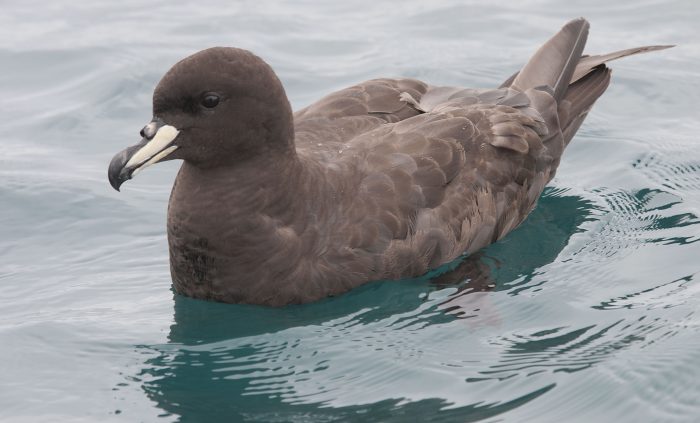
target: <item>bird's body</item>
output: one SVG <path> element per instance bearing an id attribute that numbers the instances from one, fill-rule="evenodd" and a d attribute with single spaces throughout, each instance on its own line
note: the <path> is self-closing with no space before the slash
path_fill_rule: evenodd
<path id="1" fill-rule="evenodd" d="M 240 95 L 249 100 L 228 113 L 249 122 L 220 130 L 215 138 L 241 137 L 230 150 L 208 155 L 183 141 L 183 163 L 171 195 L 168 218 L 171 271 L 175 289 L 184 295 L 220 301 L 278 305 L 308 302 L 344 292 L 368 281 L 418 276 L 465 253 L 472 253 L 505 236 L 528 216 L 545 186 L 555 174 L 562 153 L 594 103 L 609 84 L 610 72 L 603 62 L 638 52 L 634 50 L 580 59 L 588 30 L 586 20 L 573 20 L 537 52 L 521 71 L 497 89 L 483 90 L 431 86 L 413 79 L 381 79 L 368 81 L 330 95 L 292 115 L 280 84 L 263 95 Z M 176 95 L 170 87 L 189 69 L 201 63 L 218 73 L 226 73 L 227 61 L 244 69 L 237 75 L 249 86 L 266 77 L 253 74 L 260 59 L 240 49 L 209 49 L 180 62 L 164 78 L 154 96 L 154 115 L 164 120 Z M 173 126 L 196 134 L 207 115 L 198 115 Z M 262 111 L 253 116 L 255 106 Z"/>
<path id="2" fill-rule="evenodd" d="M 514 229 L 529 213 L 555 169 L 559 157 L 548 155 L 534 129 L 526 129 L 539 144 L 526 154 L 491 146 L 493 119 L 521 128 L 521 119 L 544 132 L 544 126 L 509 106 L 493 104 L 499 96 L 503 102 L 511 90 L 505 89 L 484 92 L 490 102 L 438 112 L 419 112 L 414 106 L 399 99 L 400 93 L 409 92 L 418 102 L 430 88 L 416 80 L 376 80 L 333 95 L 295 114 L 296 155 L 280 157 L 263 156 L 241 166 L 202 172 L 186 163 L 179 173 L 171 199 L 168 224 L 173 272 L 177 290 L 193 296 L 217 299 L 218 290 L 230 301 L 244 301 L 252 295 L 264 295 L 266 303 L 303 302 L 341 293 L 367 281 L 415 276 L 487 245 Z M 386 91 L 385 103 L 369 114 L 365 109 L 374 91 Z M 356 116 L 348 109 L 338 116 L 337 102 L 356 104 Z M 230 204 L 225 214 L 208 206 L 214 202 Z M 460 101 L 479 101 L 471 92 Z M 560 137 L 555 151 L 561 152 L 563 145 Z M 221 269 L 231 269 L 231 273 L 221 274 Z M 196 207 L 196 219 L 191 218 Z"/>

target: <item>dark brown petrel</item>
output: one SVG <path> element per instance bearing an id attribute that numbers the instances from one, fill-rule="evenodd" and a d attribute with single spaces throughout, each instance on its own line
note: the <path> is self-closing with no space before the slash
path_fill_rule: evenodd
<path id="1" fill-rule="evenodd" d="M 517 227 L 533 209 L 546 184 L 552 179 L 565 149 L 597 99 L 609 85 L 611 70 L 603 63 L 628 55 L 670 47 L 656 46 L 631 49 L 605 55 L 582 56 L 590 25 L 583 19 L 572 20 L 540 48 L 517 74 L 496 89 L 436 87 L 414 79 L 374 79 L 331 94 L 294 114 L 279 79 L 262 59 L 242 49 L 217 47 L 201 51 L 175 64 L 157 85 L 153 98 L 153 120 L 141 130 L 142 142 L 117 154 L 109 165 L 109 181 L 115 189 L 146 166 L 163 160 L 183 159 L 170 199 L 167 224 L 172 279 L 176 291 L 186 296 L 232 303 L 250 303 L 276 306 L 313 301 L 345 292 L 369 281 L 413 277 L 493 243 Z"/>

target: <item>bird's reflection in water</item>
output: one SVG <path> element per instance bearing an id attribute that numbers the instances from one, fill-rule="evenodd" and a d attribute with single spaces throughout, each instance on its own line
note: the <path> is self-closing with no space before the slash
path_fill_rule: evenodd
<path id="1" fill-rule="evenodd" d="M 352 379 L 351 372 L 370 372 L 378 370 L 369 365 L 364 371 L 359 363 L 349 363 L 347 351 L 365 338 L 361 328 L 380 326 L 382 330 L 404 330 L 405 326 L 396 322 L 421 322 L 422 326 L 447 323 L 463 318 L 470 324 L 497 326 L 499 321 L 498 311 L 489 301 L 488 291 L 516 289 L 540 268 L 554 260 L 581 224 L 590 217 L 591 203 L 575 196 L 567 196 L 550 189 L 525 223 L 505 239 L 476 255 L 448 265 L 421 278 L 398 282 L 380 282 L 369 284 L 339 297 L 311 304 L 274 309 L 255 306 L 219 304 L 175 296 L 174 317 L 167 344 L 141 347 L 157 354 L 146 362 L 141 375 L 142 385 L 146 393 L 165 413 L 178 416 L 180 421 L 364 421 L 363 416 L 370 416 L 376 421 L 462 421 L 497 415 L 532 400 L 553 388 L 553 383 L 517 397 L 449 409 L 450 402 L 442 397 L 411 401 L 392 395 L 391 380 L 385 381 L 384 396 L 371 404 L 334 406 L 311 399 L 314 393 L 294 391 L 294 383 L 302 381 L 307 383 L 322 371 L 342 372 L 336 377 L 340 385 Z M 325 376 L 322 385 L 314 387 L 319 392 L 333 392 L 332 377 Z M 315 358 L 328 349 L 339 349 L 346 355 L 325 354 L 323 359 Z"/>
<path id="2" fill-rule="evenodd" d="M 455 269 L 431 280 L 432 285 L 445 287 L 456 286 L 458 290 L 442 303 L 441 309 L 456 317 L 471 317 L 470 324 L 497 325 L 499 320 L 498 312 L 492 308 L 489 296 L 482 293 L 494 290 L 507 290 L 514 292 L 530 282 L 538 269 L 552 262 L 567 244 L 570 238 L 584 221 L 591 220 L 590 211 L 594 208 L 591 203 L 577 196 L 564 196 L 552 189 L 547 189 L 540 200 L 537 208 L 519 228 L 501 241 L 460 262 Z"/>

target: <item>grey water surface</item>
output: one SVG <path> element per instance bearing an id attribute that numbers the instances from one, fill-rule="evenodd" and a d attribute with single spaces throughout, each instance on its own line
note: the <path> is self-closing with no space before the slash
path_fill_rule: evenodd
<path id="1" fill-rule="evenodd" d="M 0 0 L 0 422 L 374 422 L 559 421 L 700 422 L 700 107 L 700 3 L 694 0 L 586 1 L 531 0 L 507 2 L 433 1 L 136 1 Z M 314 304 L 277 309 L 203 302 L 174 295 L 170 288 L 165 222 L 168 195 L 179 163 L 170 162 L 151 167 L 117 193 L 107 184 L 106 169 L 112 154 L 139 140 L 138 130 L 149 121 L 151 92 L 162 74 L 180 58 L 211 45 L 248 47 L 267 60 L 278 72 L 296 109 L 329 92 L 375 76 L 407 76 L 437 83 L 493 88 L 521 66 L 534 49 L 569 19 L 579 15 L 592 21 L 587 52 L 605 52 L 645 44 L 678 44 L 677 48 L 614 62 L 613 81 L 566 152 L 556 177 L 523 227 L 477 256 L 412 281 L 371 283 L 348 294 Z"/>

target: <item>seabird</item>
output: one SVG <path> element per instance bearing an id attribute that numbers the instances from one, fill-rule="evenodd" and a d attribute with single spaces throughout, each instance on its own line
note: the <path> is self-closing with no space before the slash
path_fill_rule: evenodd
<path id="1" fill-rule="evenodd" d="M 313 301 L 337 295 L 370 281 L 414 277 L 496 242 L 522 223 L 555 173 L 563 151 L 610 82 L 611 71 L 604 63 L 624 56 L 666 48 L 671 46 L 648 46 L 602 55 L 582 56 L 590 25 L 584 18 L 572 20 L 538 50 L 518 73 L 493 90 L 434 86 L 415 79 L 373 79 L 333 93 L 294 114 L 281 83 L 269 65 L 249 51 L 225 47 L 208 48 L 175 63 L 158 84 L 153 95 L 153 120 L 141 130 L 142 141 L 118 153 L 109 164 L 108 177 L 115 190 L 145 167 L 161 161 L 179 159 L 183 161 L 171 193 L 167 224 L 171 273 L 175 291 L 187 296 L 230 303 L 248 303 L 276 306 Z"/>

